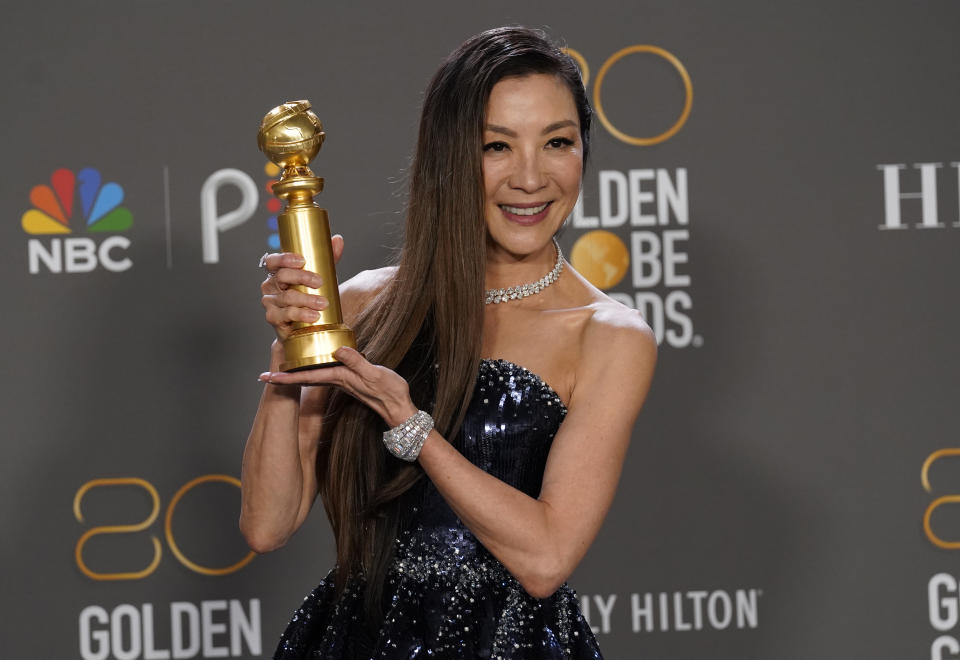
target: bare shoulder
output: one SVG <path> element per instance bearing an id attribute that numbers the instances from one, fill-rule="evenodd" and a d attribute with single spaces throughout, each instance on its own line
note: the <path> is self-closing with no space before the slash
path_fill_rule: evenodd
<path id="1" fill-rule="evenodd" d="M 365 270 L 358 273 L 340 285 L 341 296 L 366 297 L 375 295 L 393 279 L 398 269 L 394 266 L 388 266 L 379 268 Z"/>
<path id="2" fill-rule="evenodd" d="M 361 271 L 340 285 L 339 290 L 344 318 L 348 324 L 382 289 L 388 285 L 395 275 L 397 267 L 391 266 Z"/>
<path id="3" fill-rule="evenodd" d="M 635 417 L 643 403 L 652 381 L 657 355 L 657 346 L 654 334 L 639 312 L 604 296 L 587 306 L 592 312 L 584 324 L 580 339 L 579 359 L 576 369 L 573 402 L 586 403 L 591 407 L 615 404 Z"/>
<path id="4" fill-rule="evenodd" d="M 633 363 L 650 363 L 651 367 L 656 358 L 657 347 L 654 334 L 639 312 L 605 296 L 588 307 L 593 311 L 584 325 L 582 336 L 582 354 L 591 362 L 597 362 L 596 357 L 601 362 L 624 360 Z"/>
<path id="5" fill-rule="evenodd" d="M 617 355 L 635 355 L 641 359 L 656 360 L 656 342 L 654 334 L 639 312 L 613 299 L 592 284 L 571 266 L 566 271 L 572 275 L 568 289 L 576 301 L 576 306 L 586 312 L 580 335 L 581 345 L 581 361 L 594 362 L 604 354 Z"/>

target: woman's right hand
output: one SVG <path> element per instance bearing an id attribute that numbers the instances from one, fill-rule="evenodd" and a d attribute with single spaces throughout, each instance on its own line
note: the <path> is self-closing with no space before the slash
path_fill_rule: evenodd
<path id="1" fill-rule="evenodd" d="M 272 253 L 265 256 L 264 265 L 268 277 L 261 284 L 262 301 L 267 322 L 273 327 L 279 340 L 283 341 L 291 334 L 293 324 L 299 322 L 312 323 L 319 319 L 319 312 L 328 307 L 328 301 L 322 296 L 305 293 L 294 288 L 299 285 L 315 289 L 322 285 L 322 279 L 317 273 L 304 270 L 305 259 L 300 255 L 292 253 Z M 344 242 L 342 236 L 334 235 L 331 239 L 334 263 L 338 263 L 343 252 Z"/>

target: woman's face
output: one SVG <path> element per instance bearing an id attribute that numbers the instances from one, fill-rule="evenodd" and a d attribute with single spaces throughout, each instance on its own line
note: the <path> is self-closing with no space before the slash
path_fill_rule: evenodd
<path id="1" fill-rule="evenodd" d="M 536 253 L 545 248 L 573 208 L 579 194 L 583 162 L 582 146 L 577 110 L 572 94 L 562 80 L 551 74 L 531 74 L 502 79 L 492 89 L 486 110 L 486 121 L 483 134 L 483 172 L 485 195 L 485 218 L 489 236 L 494 246 L 517 257 Z"/>

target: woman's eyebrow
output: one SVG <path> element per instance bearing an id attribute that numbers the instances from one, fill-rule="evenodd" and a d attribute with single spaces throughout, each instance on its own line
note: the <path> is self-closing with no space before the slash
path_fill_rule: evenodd
<path id="1" fill-rule="evenodd" d="M 487 124 L 485 128 L 489 131 L 499 133 L 506 135 L 510 137 L 517 137 L 517 133 L 509 128 L 497 125 L 491 124 Z"/>
<path id="2" fill-rule="evenodd" d="M 554 122 L 548 125 L 542 130 L 542 134 L 550 133 L 561 128 L 570 127 L 577 127 L 577 123 L 569 119 Z M 485 129 L 489 131 L 503 134 L 513 138 L 517 137 L 517 133 L 511 129 L 503 126 L 492 124 L 486 124 Z"/>
<path id="3" fill-rule="evenodd" d="M 567 119 L 567 120 L 558 121 L 551 124 L 544 128 L 541 134 L 547 134 L 562 128 L 570 126 L 576 128 L 577 124 L 575 121 Z"/>

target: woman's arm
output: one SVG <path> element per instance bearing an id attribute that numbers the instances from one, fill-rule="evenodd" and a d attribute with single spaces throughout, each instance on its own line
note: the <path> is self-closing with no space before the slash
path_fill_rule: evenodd
<path id="1" fill-rule="evenodd" d="M 657 351 L 652 333 L 634 311 L 598 312 L 588 323 L 582 339 L 582 354 L 567 415 L 551 446 L 539 498 L 532 498 L 474 466 L 434 430 L 430 433 L 418 460 L 453 510 L 491 553 L 499 559 L 533 597 L 547 597 L 573 572 L 598 532 L 616 489 L 633 425 L 650 386 Z M 357 352 L 342 348 L 338 356 L 345 366 L 309 376 L 298 374 L 268 374 L 273 382 L 295 382 L 312 377 L 340 387 L 367 403 L 394 427 L 416 411 L 407 394 L 406 382 L 392 371 L 367 363 Z"/>
<path id="2" fill-rule="evenodd" d="M 533 597 L 549 597 L 573 572 L 598 533 L 615 494 L 633 425 L 649 389 L 656 357 L 656 343 L 646 325 L 622 316 L 618 319 L 591 319 L 585 332 L 582 353 L 567 414 L 551 446 L 539 497 L 534 499 L 474 467 L 448 443 L 434 433 L 421 451 L 420 462 L 452 508 L 491 553 L 499 559 Z"/>
<path id="3" fill-rule="evenodd" d="M 257 552 L 266 552 L 282 546 L 303 523 L 312 507 L 319 489 L 317 480 L 320 431 L 328 395 L 327 387 L 302 387 L 298 384 L 267 384 L 264 389 L 244 452 L 241 479 L 241 505 L 240 528 L 249 546 Z M 293 323 L 300 321 L 313 322 L 327 303 L 322 297 L 303 293 L 291 287 L 300 284 L 314 288 L 320 287 L 320 276 L 304 270 L 301 256 L 286 253 L 270 255 L 266 258 L 269 275 L 261 287 L 267 320 L 275 329 L 277 337 L 272 346 L 268 373 L 278 371 L 283 358 L 282 340 L 289 335 Z M 369 297 L 372 287 L 382 286 L 385 277 L 366 270 L 340 287 L 341 308 L 348 325 Z M 333 236 L 334 259 L 339 260 L 343 247 L 342 236 Z"/>
<path id="4" fill-rule="evenodd" d="M 241 505 L 240 528 L 250 548 L 261 553 L 280 548 L 301 525 L 312 507 L 318 491 L 316 462 L 323 410 L 327 399 L 327 388 L 266 384 L 244 451 L 241 475 Z M 283 346 L 278 339 L 271 348 L 270 371 L 278 371 L 283 357 Z"/>
<path id="5" fill-rule="evenodd" d="M 241 503 L 240 528 L 249 546 L 257 552 L 267 552 L 283 545 L 307 517 L 317 493 L 316 472 L 317 446 L 326 394 L 325 388 L 302 388 L 298 385 L 268 385 L 264 389 L 244 451 L 241 473 Z M 304 260 L 298 254 L 270 254 L 264 259 L 268 276 L 261 285 L 262 301 L 267 322 L 274 328 L 277 338 L 271 346 L 269 371 L 278 371 L 283 358 L 282 341 L 289 335 L 295 322 L 314 322 L 327 304 L 322 297 L 304 293 L 293 288 L 296 284 L 318 289 L 322 282 L 318 274 L 303 270 Z M 333 243 L 336 260 L 342 252 L 343 242 L 340 236 Z"/>

